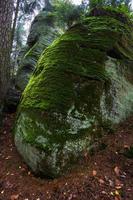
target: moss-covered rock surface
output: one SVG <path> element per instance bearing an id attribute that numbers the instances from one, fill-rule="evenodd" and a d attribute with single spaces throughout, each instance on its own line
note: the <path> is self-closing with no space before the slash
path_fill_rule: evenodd
<path id="1" fill-rule="evenodd" d="M 112 128 L 116 124 L 123 120 L 132 113 L 133 109 L 133 37 L 132 26 L 129 20 L 125 23 L 122 18 L 118 19 L 117 15 L 114 11 L 113 15 L 107 15 L 90 16 L 86 17 L 82 23 L 74 26 L 59 38 L 52 43 L 42 54 L 39 60 L 35 71 L 31 78 L 29 83 L 24 92 L 22 98 L 18 111 L 15 132 L 15 143 L 18 150 L 32 170 L 37 174 L 41 174 L 48 177 L 56 177 L 65 173 L 86 156 L 86 155 L 93 146 L 96 140 L 100 139 L 105 130 Z"/>

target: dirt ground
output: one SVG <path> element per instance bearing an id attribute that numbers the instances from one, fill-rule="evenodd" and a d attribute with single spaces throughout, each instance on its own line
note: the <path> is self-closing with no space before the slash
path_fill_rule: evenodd
<path id="1" fill-rule="evenodd" d="M 83 163 L 81 163 L 79 167 L 68 174 L 60 178 L 53 180 L 43 179 L 35 177 L 25 164 L 22 159 L 19 155 L 14 145 L 12 130 L 13 126 L 14 118 L 14 114 L 6 115 L 4 122 L 4 126 L 0 134 L 0 200 L 133 200 L 133 149 L 131 149 L 131 145 L 133 145 L 133 117 L 130 118 L 120 126 L 116 132 L 104 137 L 102 141 L 98 152 L 92 152 L 88 158 L 87 156 Z"/>

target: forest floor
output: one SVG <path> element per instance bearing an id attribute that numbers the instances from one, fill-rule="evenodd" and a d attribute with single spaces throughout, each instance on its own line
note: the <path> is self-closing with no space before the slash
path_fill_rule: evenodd
<path id="1" fill-rule="evenodd" d="M 98 152 L 94 153 L 84 160 L 84 164 L 80 164 L 78 168 L 74 170 L 70 173 L 60 178 L 54 180 L 44 179 L 39 178 L 35 177 L 25 164 L 22 159 L 19 155 L 14 145 L 12 130 L 14 119 L 14 115 L 7 115 L 4 120 L 4 126 L 0 134 L 0 200 L 133 200 L 133 157 L 132 159 L 133 149 L 130 148 L 133 143 L 133 117 L 130 118 L 120 126 L 116 132 L 107 136 L 102 139 L 101 147 Z"/>

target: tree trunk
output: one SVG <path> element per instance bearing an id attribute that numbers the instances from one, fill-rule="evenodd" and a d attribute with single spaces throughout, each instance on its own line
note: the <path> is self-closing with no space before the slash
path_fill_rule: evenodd
<path id="1" fill-rule="evenodd" d="M 17 0 L 16 9 L 15 10 L 15 14 L 14 18 L 12 31 L 11 42 L 11 43 L 13 47 L 13 42 L 14 38 L 16 25 L 18 16 L 19 8 L 20 0 Z"/>
<path id="2" fill-rule="evenodd" d="M 13 0 L 0 0 L 0 110 L 2 109 L 3 105 L 5 99 L 9 84 L 10 76 L 10 62 L 11 44 L 11 29 L 12 23 L 13 5 Z"/>

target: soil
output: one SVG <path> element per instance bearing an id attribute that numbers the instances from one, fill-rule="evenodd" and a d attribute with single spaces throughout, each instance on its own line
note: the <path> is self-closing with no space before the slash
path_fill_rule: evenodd
<path id="1" fill-rule="evenodd" d="M 85 157 L 85 160 L 74 170 L 62 177 L 57 179 L 52 180 L 48 179 L 43 179 L 34 176 L 23 161 L 23 160 L 18 153 L 14 145 L 13 135 L 12 131 L 14 122 L 15 114 L 10 114 L 5 116 L 4 122 L 4 126 L 1 131 L 0 136 L 0 200 L 133 200 L 133 150 L 131 146 L 133 143 L 133 117 L 130 117 L 129 119 L 119 126 L 118 130 L 114 133 L 107 135 L 102 139 L 101 144 L 98 150 Z"/>

